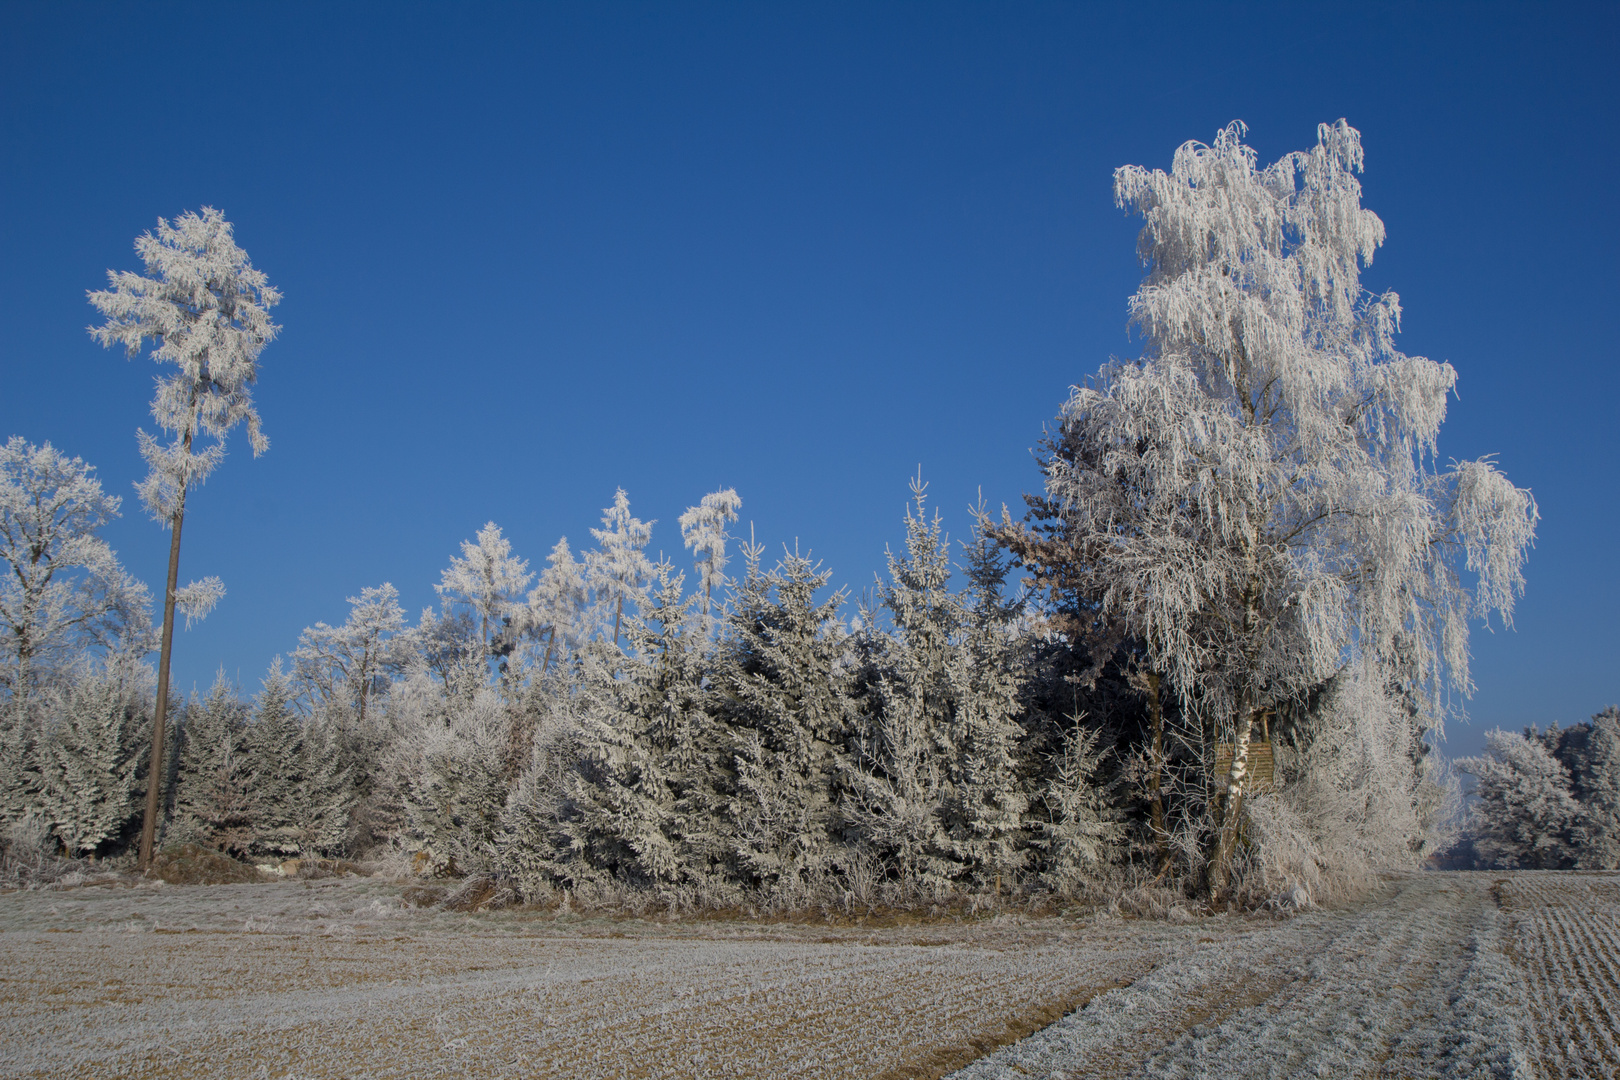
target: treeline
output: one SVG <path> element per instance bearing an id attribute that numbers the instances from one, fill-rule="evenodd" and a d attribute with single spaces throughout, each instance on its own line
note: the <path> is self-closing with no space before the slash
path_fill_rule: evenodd
<path id="1" fill-rule="evenodd" d="M 651 534 L 620 493 L 582 559 L 560 542 L 538 582 L 492 524 L 442 574 L 443 607 L 408 627 L 392 586 L 363 590 L 344 625 L 305 630 L 290 666 L 276 660 L 250 702 L 224 679 L 174 712 L 162 844 L 198 842 L 252 861 L 314 855 L 393 859 L 425 873 L 500 873 L 530 898 L 561 889 L 640 889 L 701 902 L 805 903 L 842 897 L 901 902 L 966 894 L 1091 895 L 1131 880 L 1192 881 L 1204 863 L 1219 734 L 1155 700 L 1128 650 L 1099 658 L 1078 647 L 1007 581 L 1016 561 L 1000 525 L 981 515 L 969 541 L 954 550 L 918 484 L 904 539 L 867 607 L 851 605 L 810 558 L 790 552 L 768 567 L 760 547 L 744 546 L 742 575 L 726 578 L 724 520 L 694 508 L 687 534 L 705 536 L 690 592 L 684 574 L 642 556 Z M 1262 901 L 1302 883 L 1319 891 L 1379 868 L 1416 864 L 1430 848 L 1444 797 L 1407 704 L 1372 672 L 1349 670 L 1296 711 L 1272 720 L 1277 775 L 1250 803 L 1252 833 L 1239 869 L 1245 895 Z M 8 725 L 7 817 L 42 821 L 68 853 L 127 852 L 137 829 L 152 700 L 149 668 L 114 661 L 63 672 L 22 725 Z"/>

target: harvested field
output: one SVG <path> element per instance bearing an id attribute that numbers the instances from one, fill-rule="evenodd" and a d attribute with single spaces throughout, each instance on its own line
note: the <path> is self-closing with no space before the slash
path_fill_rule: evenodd
<path id="1" fill-rule="evenodd" d="M 0 895 L 0 1075 L 191 1077 L 507 1076 L 606 1077 L 942 1077 L 1084 1076 L 1431 1076 L 1489 1074 L 1614 1076 L 1620 882 L 1614 874 L 1414 874 L 1364 906 L 1287 918 L 1221 916 L 1177 922 L 1114 918 L 942 920 L 896 925 L 590 918 L 524 910 L 478 914 L 411 908 L 400 885 L 357 878 L 219 886 L 93 887 Z"/>

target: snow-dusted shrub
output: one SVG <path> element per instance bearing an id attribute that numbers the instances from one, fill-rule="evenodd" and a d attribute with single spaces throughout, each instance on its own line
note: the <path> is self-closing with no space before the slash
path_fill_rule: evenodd
<path id="1" fill-rule="evenodd" d="M 1585 837 L 1580 806 L 1572 796 L 1568 772 L 1539 739 L 1497 729 L 1486 734 L 1487 754 L 1456 760 L 1457 768 L 1478 778 L 1477 801 L 1472 811 L 1469 827 L 1478 859 L 1490 867 L 1555 869 L 1572 867 Z"/>

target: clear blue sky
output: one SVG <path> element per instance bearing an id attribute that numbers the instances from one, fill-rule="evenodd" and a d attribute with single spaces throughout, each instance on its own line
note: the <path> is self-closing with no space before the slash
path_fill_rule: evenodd
<path id="1" fill-rule="evenodd" d="M 907 478 L 920 463 L 957 537 L 976 491 L 1011 505 L 1040 481 L 1028 451 L 1075 381 L 1135 347 L 1125 331 L 1137 224 L 1111 204 L 1111 171 L 1123 163 L 1166 167 L 1176 145 L 1242 118 L 1264 160 L 1312 144 L 1316 123 L 1347 117 L 1365 136 L 1365 202 L 1387 222 L 1389 240 L 1364 280 L 1403 295 L 1406 351 L 1452 361 L 1461 377 L 1441 446 L 1446 457 L 1497 453 L 1509 477 L 1534 489 L 1545 518 L 1515 632 L 1477 633 L 1474 724 L 1452 732 L 1451 752 L 1470 752 L 1487 726 L 1576 721 L 1620 697 L 1617 440 L 1617 21 L 1615 5 L 613 5 L 6 5 L 0 10 L 0 429 L 87 458 L 126 507 L 110 538 L 135 573 L 159 585 L 167 535 L 142 514 L 131 491 L 155 368 L 92 344 L 85 296 L 110 268 L 139 269 L 130 244 L 159 217 L 214 204 L 286 299 L 275 313 L 285 332 L 263 355 L 259 402 L 273 448 L 255 461 L 240 438 L 187 517 L 182 576 L 221 575 L 230 593 L 209 621 L 178 639 L 178 684 L 205 686 L 220 665 L 252 691 L 269 660 L 315 620 L 339 621 L 360 587 L 391 580 L 418 611 L 458 543 L 493 518 L 537 568 L 559 534 L 581 547 L 619 484 L 657 525 L 653 547 L 681 557 L 677 514 L 716 486 L 736 486 L 761 540 L 809 548 L 858 592 L 900 536 Z"/>

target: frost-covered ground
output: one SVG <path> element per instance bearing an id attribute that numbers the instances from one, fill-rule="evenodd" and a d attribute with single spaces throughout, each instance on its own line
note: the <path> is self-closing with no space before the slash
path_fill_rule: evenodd
<path id="1" fill-rule="evenodd" d="M 854 926 L 738 920 L 605 919 L 520 911 L 470 915 L 408 906 L 397 885 L 367 878 L 225 886 L 97 887 L 0 895 L 0 1076 L 109 1076 L 937 1077 L 971 1061 L 958 1077 L 1483 1075 L 1608 1076 L 1620 1069 L 1614 1032 L 1620 1025 L 1620 877 L 1606 874 L 1414 874 L 1363 906 L 1284 919 L 1224 916 L 1175 922 L 1111 918 L 978 920 Z M 1012 1046 L 1004 1043 L 1081 1007 Z"/>

